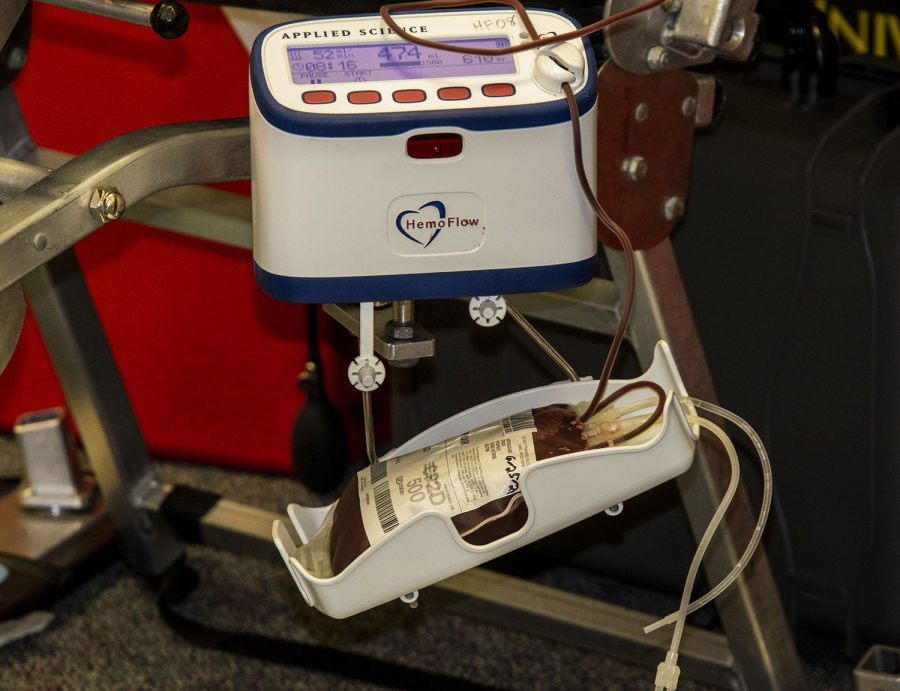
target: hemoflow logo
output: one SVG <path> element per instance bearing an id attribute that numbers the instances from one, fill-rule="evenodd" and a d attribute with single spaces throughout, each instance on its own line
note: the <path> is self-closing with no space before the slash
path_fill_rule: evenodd
<path id="1" fill-rule="evenodd" d="M 447 214 L 446 204 L 438 200 L 432 200 L 412 209 L 405 209 L 396 215 L 395 225 L 400 234 L 423 248 L 429 247 L 445 229 L 474 228 L 480 226 L 480 219 L 475 217 L 452 215 Z"/>

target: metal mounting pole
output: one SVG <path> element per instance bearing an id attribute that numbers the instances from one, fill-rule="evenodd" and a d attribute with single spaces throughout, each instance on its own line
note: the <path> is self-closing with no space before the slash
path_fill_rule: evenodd
<path id="1" fill-rule="evenodd" d="M 125 558 L 138 572 L 155 575 L 161 573 L 181 556 L 183 548 L 161 517 L 144 510 L 137 505 L 140 494 L 156 481 L 155 471 L 79 266 L 71 249 L 29 274 L 24 281 L 32 310 L 36 318 L 85 450 L 108 507 L 109 514 Z"/>
<path id="2" fill-rule="evenodd" d="M 735 584 L 715 601 L 735 660 L 735 665 L 744 689 L 748 691 L 801 691 L 807 685 L 765 552 L 759 549 L 750 564 Z M 671 244 L 668 239 L 650 249 L 636 252 L 637 292 L 629 338 L 643 367 L 650 365 L 654 344 L 662 338 L 669 343 L 687 390 L 694 396 L 716 402 L 715 389 L 684 289 Z M 716 445 L 701 444 L 691 469 L 676 481 L 693 533 L 700 539 L 727 483 L 727 462 Z M 703 564 L 709 581 L 715 583 L 730 571 L 747 542 L 754 523 L 746 494 L 740 491 L 734 500 L 726 524 L 708 550 Z M 608 249 L 607 256 L 613 276 L 620 284 L 624 283 L 625 268 L 622 254 Z"/>
<path id="3" fill-rule="evenodd" d="M 126 134 L 103 144 L 53 171 L 10 160 L 2 160 L 3 183 L 0 190 L 5 197 L 16 188 L 28 187 L 2 206 L 0 217 L 0 284 L 5 288 L 22 278 L 29 299 L 72 415 L 105 500 L 125 558 L 139 573 L 160 574 L 184 553 L 165 520 L 140 506 L 143 495 L 153 490 L 157 482 L 151 460 L 89 292 L 71 245 L 104 223 L 121 216 L 125 206 L 165 188 L 186 183 L 247 178 L 249 172 L 248 133 L 245 119 L 155 127 Z"/>

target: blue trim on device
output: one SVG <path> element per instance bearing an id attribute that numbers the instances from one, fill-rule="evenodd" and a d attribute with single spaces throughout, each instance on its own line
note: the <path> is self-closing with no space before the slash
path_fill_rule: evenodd
<path id="1" fill-rule="evenodd" d="M 410 299 L 427 299 L 543 291 L 574 287 L 586 283 L 594 276 L 595 256 L 581 261 L 556 265 L 520 268 L 358 277 L 303 278 L 280 275 L 268 272 L 254 262 L 255 275 L 258 283 L 266 294 L 280 300 L 303 303 L 358 302 Z"/>
<path id="2" fill-rule="evenodd" d="M 456 127 L 473 131 L 528 128 L 555 124 L 569 120 L 568 107 L 564 98 L 544 104 L 483 107 L 479 108 L 374 114 L 318 114 L 295 111 L 280 104 L 273 96 L 267 85 L 262 64 L 262 45 L 265 38 L 279 28 L 304 22 L 335 18 L 379 17 L 376 13 L 328 17 L 319 17 L 279 24 L 262 33 L 256 38 L 251 52 L 250 71 L 251 94 L 262 116 L 275 127 L 287 133 L 316 137 L 359 137 L 390 136 L 404 133 L 416 128 L 435 127 Z M 582 37 L 587 58 L 585 86 L 575 95 L 579 113 L 584 116 L 594 105 L 597 97 L 596 62 L 587 37 Z M 489 8 L 461 8 L 445 11 L 498 11 L 501 7 Z M 577 28 L 580 24 L 563 13 L 550 10 L 542 11 L 566 17 Z M 406 14 L 422 14 L 422 12 L 402 12 L 397 15 Z"/>

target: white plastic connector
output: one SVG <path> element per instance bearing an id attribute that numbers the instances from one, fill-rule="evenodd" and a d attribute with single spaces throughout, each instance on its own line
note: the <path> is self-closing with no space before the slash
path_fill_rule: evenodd
<path id="1" fill-rule="evenodd" d="M 353 360 L 348 367 L 348 377 L 352 385 L 357 389 L 364 392 L 371 392 L 378 388 L 384 381 L 386 374 L 385 366 L 374 353 L 374 304 L 370 302 L 360 303 L 359 314 L 359 345 L 360 355 Z"/>
<path id="2" fill-rule="evenodd" d="M 561 43 L 540 49 L 535 59 L 533 70 L 533 76 L 537 84 L 544 90 L 556 96 L 562 93 L 562 84 L 566 83 L 575 85 L 581 83 L 585 72 L 585 62 L 583 53 L 573 45 L 566 43 Z"/>
<path id="3" fill-rule="evenodd" d="M 620 515 L 623 511 L 625 505 L 621 502 L 611 506 L 604 510 L 604 513 L 609 516 L 614 517 Z"/>
<path id="4" fill-rule="evenodd" d="M 361 391 L 374 391 L 385 381 L 386 371 L 384 364 L 377 356 L 371 355 L 360 355 L 353 360 L 348 367 L 348 378 L 351 384 L 357 389 Z"/>
<path id="5" fill-rule="evenodd" d="M 474 322 L 478 325 L 484 327 L 490 327 L 495 326 L 501 322 L 507 313 L 507 307 L 505 298 L 496 294 L 491 296 L 477 296 L 470 299 L 469 304 L 469 312 Z"/>
<path id="6" fill-rule="evenodd" d="M 655 687 L 657 691 L 675 691 L 680 674 L 680 669 L 677 664 L 678 654 L 672 651 L 668 651 L 664 662 L 662 662 L 658 665 L 655 683 Z"/>

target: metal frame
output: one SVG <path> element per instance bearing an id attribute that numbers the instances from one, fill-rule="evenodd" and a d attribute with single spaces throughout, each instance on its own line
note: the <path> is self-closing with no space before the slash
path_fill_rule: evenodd
<path id="1" fill-rule="evenodd" d="M 17 282 L 110 220 L 120 217 L 126 208 L 161 190 L 196 183 L 212 183 L 247 179 L 250 175 L 249 128 L 246 118 L 158 126 L 135 131 L 109 140 L 49 173 L 36 165 L 32 169 L 33 184 L 4 205 L 0 233 L 0 292 Z M 29 178 L 25 164 L 14 162 L 6 168 L 14 168 L 19 180 Z M 115 199 L 115 204 L 104 203 L 111 197 Z"/>
<path id="2" fill-rule="evenodd" d="M 765 551 L 759 550 L 740 578 L 715 601 L 727 639 L 732 642 L 732 651 L 745 689 L 763 689 L 803 690 L 807 684 Z M 668 240 L 652 248 L 636 253 L 636 303 L 628 337 L 643 367 L 652 363 L 652 348 L 658 340 L 665 339 L 670 346 L 687 390 L 693 395 L 712 402 L 718 400 L 671 244 Z M 695 538 L 703 534 L 728 482 L 728 462 L 719 446 L 701 443 L 691 470 L 677 478 L 678 490 Z M 725 526 L 707 550 L 703 563 L 709 582 L 717 583 L 732 569 L 748 541 L 755 524 L 746 494 L 741 490 L 735 498 Z M 614 280 L 624 284 L 626 268 L 621 253 L 606 250 Z"/>
<path id="3" fill-rule="evenodd" d="M 24 277 L 44 336 L 130 564 L 142 571 L 157 574 L 181 555 L 181 547 L 154 509 L 166 491 L 157 478 L 73 253 L 65 250 L 104 222 L 104 209 L 121 215 L 120 200 L 114 198 L 108 208 L 98 203 L 98 190 L 118 194 L 130 207 L 152 193 L 176 185 L 237 179 L 249 176 L 249 136 L 244 119 L 151 128 L 114 139 L 51 172 L 35 167 L 30 176 L 38 180 L 6 205 L 0 221 L 0 291 Z M 764 554 L 760 553 L 737 586 L 717 602 L 728 638 L 690 630 L 681 656 L 687 674 L 713 683 L 762 691 L 806 688 L 801 668 Z M 493 616 L 578 645 L 608 644 L 613 639 L 617 655 L 649 663 L 658 661 L 658 644 L 633 635 L 634 615 L 576 597 L 563 608 L 559 595 L 512 578 L 476 572 L 449 580 L 441 585 L 478 601 L 468 607 L 482 616 Z M 659 337 L 669 340 L 690 392 L 713 399 L 712 385 L 670 246 L 668 242 L 638 254 L 638 303 L 630 336 L 643 364 Z M 516 305 L 538 318 L 552 317 L 558 304 L 580 316 L 566 323 L 608 333 L 618 314 L 618 292 L 612 282 L 600 282 L 555 296 L 515 297 Z M 244 536 L 243 547 L 268 543 L 271 516 L 238 504 L 220 502 L 215 516 L 207 516 L 206 536 L 234 549 L 233 535 Z M 695 535 L 700 535 L 719 496 L 717 468 L 706 451 L 678 483 Z M 745 521 L 729 526 L 728 537 L 709 555 L 711 581 L 731 566 Z M 28 169 L 0 161 L 0 178 L 13 171 L 0 187 L 29 179 Z M 621 280 L 622 266 L 615 253 L 608 253 L 613 274 Z M 749 514 L 746 499 L 737 499 L 739 517 Z M 581 608 L 589 617 L 566 615 Z M 501 602 L 494 596 L 499 586 L 505 592 Z"/>

